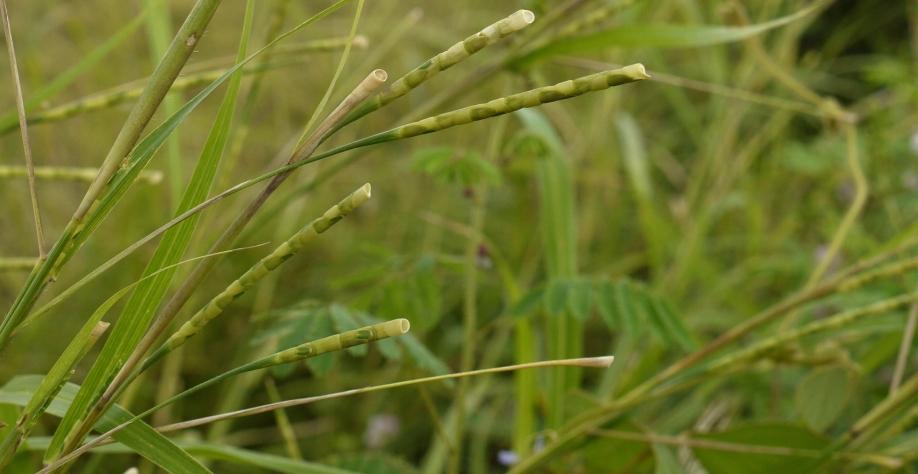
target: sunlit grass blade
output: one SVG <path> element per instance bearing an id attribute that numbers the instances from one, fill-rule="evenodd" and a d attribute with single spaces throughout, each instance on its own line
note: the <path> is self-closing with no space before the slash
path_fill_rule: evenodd
<path id="1" fill-rule="evenodd" d="M 47 458 L 52 459 L 69 447 L 63 440 L 78 437 L 74 443 L 78 443 L 84 434 L 89 431 L 108 404 L 104 404 L 90 411 L 85 411 L 97 401 L 114 374 L 128 357 L 148 327 L 163 296 L 167 289 L 176 270 L 172 269 L 162 272 L 137 286 L 125 306 L 97 360 L 84 381 L 70 413 L 61 421 Z M 205 199 L 214 181 L 230 130 L 241 78 L 237 72 L 231 79 L 222 102 L 189 182 L 176 212 L 180 213 Z M 144 276 L 154 273 L 179 261 L 189 246 L 198 219 L 193 217 L 165 234 L 144 272 Z M 248 1 L 238 52 L 239 61 L 245 58 L 247 46 L 254 14 L 254 3 Z"/>
<path id="2" fill-rule="evenodd" d="M 28 403 L 23 409 L 15 426 L 0 444 L 0 471 L 9 464 L 22 441 L 28 436 L 48 405 L 68 380 L 73 373 L 74 366 L 81 361 L 86 354 L 107 329 L 110 324 L 99 320 L 106 311 L 97 311 L 83 326 L 55 362 L 43 379 L 40 385 L 35 391 Z"/>
<path id="3" fill-rule="evenodd" d="M 122 443 L 136 453 L 148 459 L 168 472 L 195 474 L 211 473 L 204 466 L 170 440 L 157 432 L 144 422 L 136 422 L 114 435 L 115 440 Z M 43 377 L 39 375 L 17 376 L 0 389 L 0 403 L 25 407 L 42 384 Z M 62 417 L 72 402 L 80 386 L 67 382 L 47 407 L 46 412 L 56 417 Z M 106 430 L 130 419 L 132 415 L 116 404 L 106 412 L 97 425 L 97 429 Z"/>

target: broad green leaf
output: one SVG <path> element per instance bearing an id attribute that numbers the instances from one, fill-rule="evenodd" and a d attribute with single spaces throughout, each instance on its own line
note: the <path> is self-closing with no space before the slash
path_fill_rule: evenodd
<path id="1" fill-rule="evenodd" d="M 143 336 L 163 298 L 177 269 L 162 271 L 152 278 L 141 281 L 128 300 L 120 318 L 116 322 L 101 352 L 86 378 L 77 398 L 55 433 L 54 440 L 47 454 L 53 458 L 59 454 L 67 437 L 87 415 L 90 409 Z M 184 192 L 176 214 L 180 214 L 206 199 L 214 180 L 227 140 L 235 108 L 236 99 L 240 84 L 241 74 L 233 75 L 195 168 L 191 179 Z M 155 273 L 178 262 L 188 248 L 200 215 L 187 220 L 165 233 L 144 272 L 144 276 Z M 251 28 L 254 8 L 250 3 L 245 15 L 237 57 L 237 63 L 244 59 Z M 142 166 L 133 168 L 138 174 Z M 150 151 L 151 157 L 155 149 Z"/>
<path id="2" fill-rule="evenodd" d="M 409 333 L 403 336 L 398 338 L 398 342 L 403 346 L 411 357 L 420 368 L 434 375 L 441 375 L 449 373 L 450 371 L 447 365 L 435 355 L 423 344 Z M 452 381 L 447 381 L 448 386 Z"/>
<path id="3" fill-rule="evenodd" d="M 581 54 L 605 50 L 616 47 L 623 48 L 683 48 L 708 46 L 739 41 L 750 38 L 801 19 L 822 7 L 825 2 L 817 1 L 812 5 L 792 14 L 766 22 L 744 26 L 649 24 L 635 24 L 618 26 L 595 33 L 559 39 L 529 53 L 513 62 L 513 66 L 523 66 L 558 55 L 567 54 Z"/>
<path id="4" fill-rule="evenodd" d="M 652 294 L 645 288 L 644 292 L 646 296 L 645 301 L 647 305 L 647 312 L 650 316 L 650 320 L 656 324 L 664 341 L 674 344 L 687 351 L 693 350 L 698 346 L 694 338 L 691 334 L 680 316 L 676 313 L 668 302 L 662 298 Z"/>
<path id="5" fill-rule="evenodd" d="M 144 422 L 136 422 L 115 434 L 115 439 L 169 472 L 194 473 L 206 473 L 210 472 L 186 452 Z M 25 406 L 42 382 L 43 377 L 39 375 L 17 376 L 0 389 L 0 404 L 4 403 Z M 67 382 L 47 408 L 46 413 L 59 417 L 64 415 L 79 390 L 79 386 Z M 118 405 L 113 405 L 102 417 L 96 425 L 96 430 L 106 431 L 134 417 Z"/>
<path id="6" fill-rule="evenodd" d="M 769 423 L 734 427 L 718 433 L 694 435 L 700 439 L 757 446 L 783 447 L 810 450 L 820 450 L 828 445 L 828 440 L 809 430 L 793 424 Z M 798 473 L 808 461 L 812 461 L 812 457 L 803 456 L 767 454 L 739 452 L 696 447 L 693 450 L 697 458 L 710 474 L 730 474 L 738 472 L 749 474 Z"/>
<path id="7" fill-rule="evenodd" d="M 550 317 L 555 317 L 563 314 L 568 306 L 567 302 L 569 293 L 571 286 L 570 281 L 562 279 L 551 281 L 545 293 L 544 304 L 544 308 Z"/>
<path id="8" fill-rule="evenodd" d="M 269 470 L 275 472 L 290 474 L 354 474 L 358 472 L 311 462 L 248 450 L 236 448 L 231 446 L 212 444 L 193 444 L 188 446 L 187 450 L 201 457 L 229 462 Z"/>
<path id="9" fill-rule="evenodd" d="M 642 318 L 638 307 L 640 303 L 638 296 L 633 287 L 634 286 L 625 279 L 615 283 L 613 287 L 615 306 L 624 331 L 635 336 L 641 333 L 645 329 L 646 325 Z"/>
<path id="10" fill-rule="evenodd" d="M 446 184 L 456 184 L 466 186 L 474 185 L 480 183 L 496 184 L 500 182 L 500 172 L 494 164 L 483 158 L 480 154 L 473 151 L 463 151 L 445 147 L 437 147 L 419 151 L 413 155 L 412 160 L 414 169 L 422 172 Z"/>
<path id="11" fill-rule="evenodd" d="M 806 376 L 796 387 L 795 404 L 798 413 L 808 426 L 819 432 L 823 432 L 835 421 L 845 408 L 851 393 L 851 379 L 847 369 L 840 366 L 834 366 L 816 369 Z"/>
<path id="12" fill-rule="evenodd" d="M 597 310 L 610 331 L 618 331 L 622 329 L 622 318 L 617 308 L 616 300 L 615 287 L 612 282 L 605 280 L 596 282 L 594 298 L 596 302 Z"/>
<path id="13" fill-rule="evenodd" d="M 588 279 L 573 279 L 569 284 L 567 294 L 567 307 L 571 314 L 579 320 L 584 321 L 588 319 L 591 313 L 593 302 L 593 285 Z"/>
<path id="14" fill-rule="evenodd" d="M 537 288 L 527 293 L 518 301 L 511 308 L 509 312 L 515 318 L 520 318 L 530 316 L 542 306 L 545 295 L 545 288 Z"/>
<path id="15" fill-rule="evenodd" d="M 382 452 L 361 452 L 359 453 L 336 455 L 330 458 L 322 460 L 327 464 L 365 474 L 414 474 L 418 472 L 413 466 L 402 459 Z"/>
<path id="16" fill-rule="evenodd" d="M 290 335 L 281 344 L 281 348 L 292 347 L 305 341 L 313 340 L 333 334 L 334 330 L 330 314 L 330 308 L 323 307 L 308 316 L 301 327 L 301 331 Z M 306 360 L 306 366 L 317 376 L 321 377 L 327 375 L 331 370 L 335 361 L 335 354 L 324 354 L 317 357 Z M 286 364 L 286 366 L 278 366 L 274 372 L 279 375 L 289 375 L 295 369 L 294 364 Z"/>

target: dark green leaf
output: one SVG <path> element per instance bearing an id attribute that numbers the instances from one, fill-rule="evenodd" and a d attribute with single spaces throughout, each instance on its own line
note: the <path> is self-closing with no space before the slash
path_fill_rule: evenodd
<path id="1" fill-rule="evenodd" d="M 803 379 L 796 389 L 795 404 L 798 413 L 802 418 L 812 429 L 821 432 L 830 426 L 842 412 L 848 400 L 851 389 L 851 379 L 846 368 L 839 366 L 815 369 Z"/>
<path id="2" fill-rule="evenodd" d="M 693 450 L 697 458 L 710 474 L 731 474 L 739 472 L 747 474 L 799 473 L 807 463 L 813 460 L 811 456 L 798 456 L 739 452 L 696 447 Z M 697 435 L 696 438 L 701 439 L 755 446 L 775 446 L 811 450 L 819 450 L 827 446 L 828 440 L 804 428 L 792 424 L 770 423 L 735 427 L 718 433 Z"/>

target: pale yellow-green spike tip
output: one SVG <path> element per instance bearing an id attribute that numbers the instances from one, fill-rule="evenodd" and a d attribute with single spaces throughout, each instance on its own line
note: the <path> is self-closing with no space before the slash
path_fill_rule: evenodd
<path id="1" fill-rule="evenodd" d="M 647 79 L 652 78 L 647 72 L 643 64 L 641 63 L 636 63 L 625 67 L 621 69 L 627 72 L 637 78 L 643 79 Z"/>
<path id="2" fill-rule="evenodd" d="M 605 368 L 611 366 L 614 360 L 614 356 L 602 356 L 598 357 L 592 357 L 572 359 L 561 361 L 563 365 L 567 365 L 581 367 L 586 367 Z"/>
<path id="3" fill-rule="evenodd" d="M 364 203 L 371 198 L 371 183 L 366 183 L 353 193 L 353 200 L 355 207 L 360 205 Z"/>
<path id="4" fill-rule="evenodd" d="M 391 337 L 406 334 L 410 329 L 410 321 L 404 318 L 391 320 L 383 324 L 380 328 L 380 333 L 386 337 Z"/>

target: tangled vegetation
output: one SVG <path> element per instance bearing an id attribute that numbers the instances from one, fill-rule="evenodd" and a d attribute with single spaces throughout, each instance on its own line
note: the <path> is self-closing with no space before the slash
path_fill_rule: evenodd
<path id="1" fill-rule="evenodd" d="M 913 472 L 918 462 L 918 289 L 918 193 L 918 6 L 911 2 L 591 0 L 494 2 L 224 1 L 57 2 L 0 0 L 7 60 L 0 168 L 0 303 L 0 472 L 50 472 L 525 473 Z"/>

